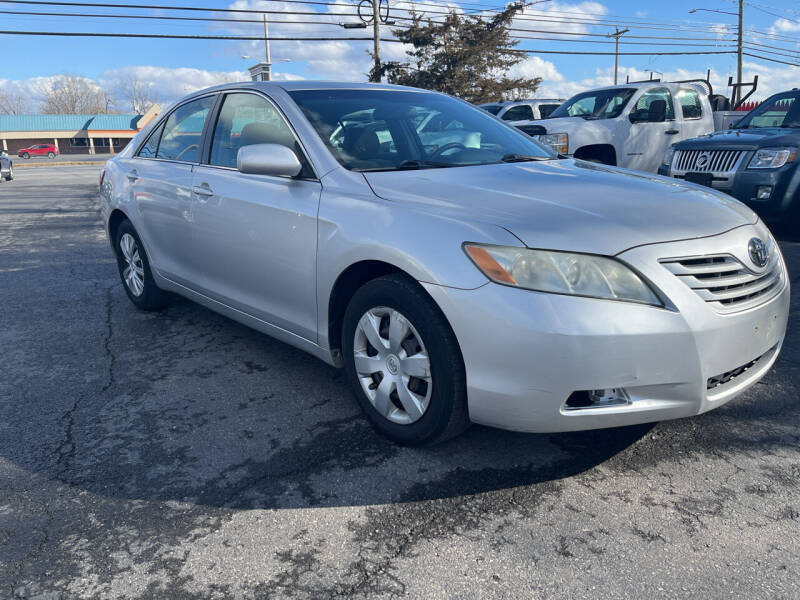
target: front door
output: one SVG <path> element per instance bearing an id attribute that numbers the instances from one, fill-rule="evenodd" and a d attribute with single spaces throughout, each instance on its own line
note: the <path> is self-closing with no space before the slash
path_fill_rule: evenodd
<path id="1" fill-rule="evenodd" d="M 245 174 L 236 169 L 237 152 L 242 146 L 265 143 L 276 143 L 288 146 L 304 161 L 301 149 L 292 131 L 278 110 L 262 94 L 238 92 L 225 95 L 213 132 L 208 164 L 195 167 L 193 190 L 196 200 L 195 223 L 195 240 L 197 256 L 203 265 L 205 294 L 217 300 L 316 343 L 317 337 L 316 272 L 317 216 L 321 187 L 308 166 L 295 178 Z"/>
<path id="2" fill-rule="evenodd" d="M 643 171 L 656 172 L 669 146 L 676 141 L 680 133 L 680 125 L 676 120 L 673 100 L 669 89 L 665 87 L 654 87 L 646 90 L 638 99 L 631 110 L 631 114 L 641 118 L 646 117 L 651 111 L 651 105 L 658 100 L 666 103 L 666 113 L 665 120 L 660 122 L 653 122 L 646 120 L 638 120 L 630 124 L 628 137 L 620 146 L 623 156 L 620 166 Z"/>

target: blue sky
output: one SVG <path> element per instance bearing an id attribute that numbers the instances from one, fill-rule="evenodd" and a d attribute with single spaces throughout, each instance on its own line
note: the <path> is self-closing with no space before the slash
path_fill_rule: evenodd
<path id="1" fill-rule="evenodd" d="M 159 89 L 162 100 L 167 101 L 187 91 L 222 81 L 242 78 L 253 60 L 240 58 L 242 54 L 262 56 L 264 42 L 251 42 L 0 36 L 0 56 L 7 57 L 0 72 L 0 89 L 30 91 L 58 74 L 81 75 L 106 85 L 117 77 L 132 73 Z M 613 50 L 613 44 L 594 43 L 606 38 L 563 34 L 604 34 L 614 30 L 613 23 L 620 22 L 632 28 L 628 35 L 709 38 L 703 42 L 666 40 L 659 42 L 687 44 L 683 46 L 654 46 L 651 39 L 629 38 L 621 44 L 621 51 L 696 50 L 728 50 L 735 33 L 736 16 L 711 12 L 688 13 L 693 7 L 735 12 L 737 4 L 734 0 L 647 2 L 625 0 L 591 1 L 550 1 L 528 8 L 515 27 L 551 32 L 518 34 L 557 38 L 570 41 L 524 40 L 519 47 L 546 50 Z M 368 42 L 272 42 L 272 53 L 277 77 L 363 80 L 369 67 Z M 263 27 L 256 23 L 214 23 L 123 19 L 77 18 L 1 14 L 2 30 L 29 30 L 244 35 L 263 35 Z M 354 0 L 338 0 L 336 7 L 256 0 L 236 0 L 232 2 L 165 0 L 166 4 L 182 6 L 314 11 L 321 16 L 272 15 L 271 36 L 297 35 L 368 36 L 365 30 L 343 30 L 336 22 L 358 20 L 335 13 L 351 12 Z M 763 0 L 745 3 L 745 38 L 763 51 L 782 52 L 771 57 L 800 63 L 800 4 L 783 0 Z M 585 87 L 610 83 L 613 76 L 613 56 L 576 56 L 536 54 L 518 68 L 519 72 L 544 77 L 540 95 L 568 96 Z M 715 84 L 723 86 L 729 74 L 735 74 L 736 58 L 733 54 L 714 56 L 621 56 L 621 72 L 639 78 L 647 77 L 646 69 L 658 70 L 671 78 L 695 76 L 712 67 Z M 758 72 L 762 82 L 760 95 L 800 85 L 800 68 L 746 57 L 746 77 Z M 152 15 L 237 17 L 230 14 L 159 12 L 147 10 L 29 6 L 0 3 L 0 11 L 87 12 Z M 486 0 L 466 0 L 462 3 L 425 0 L 418 10 L 441 11 L 434 3 L 472 11 L 502 5 Z M 399 44 L 383 44 L 384 57 L 400 59 L 404 51 Z M 410 3 L 392 2 L 397 16 L 406 16 Z M 276 23 L 281 20 L 326 20 L 329 24 Z M 239 18 L 259 18 L 242 14 Z M 286 57 L 292 62 L 277 62 Z"/>

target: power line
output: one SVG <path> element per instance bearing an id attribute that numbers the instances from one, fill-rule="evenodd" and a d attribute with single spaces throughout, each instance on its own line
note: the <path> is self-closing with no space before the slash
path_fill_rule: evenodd
<path id="1" fill-rule="evenodd" d="M 0 14 L 42 16 L 96 18 L 162 20 L 173 21 L 208 22 L 253 23 L 263 24 L 263 19 L 246 19 L 215 17 L 186 17 L 162 15 L 140 15 L 118 14 L 41 12 L 0 10 Z M 322 13 L 314 11 L 263 11 L 268 14 L 297 15 L 310 15 L 323 17 L 357 16 L 357 13 Z M 270 24 L 332 24 L 338 26 L 338 22 L 324 21 L 277 21 L 270 18 Z"/>

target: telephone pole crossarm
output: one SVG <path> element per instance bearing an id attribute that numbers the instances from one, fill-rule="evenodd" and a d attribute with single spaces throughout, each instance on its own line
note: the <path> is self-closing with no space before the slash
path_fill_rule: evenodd
<path id="1" fill-rule="evenodd" d="M 618 83 L 619 49 L 619 40 L 621 36 L 630 31 L 628 27 L 622 30 L 617 27 L 615 33 L 609 34 L 605 37 L 613 37 L 615 40 L 615 53 L 614 76 L 614 84 L 617 85 Z"/>

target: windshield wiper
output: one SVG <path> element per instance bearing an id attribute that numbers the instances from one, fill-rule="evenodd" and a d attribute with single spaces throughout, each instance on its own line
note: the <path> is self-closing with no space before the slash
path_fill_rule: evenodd
<path id="1" fill-rule="evenodd" d="M 353 169 L 354 171 L 361 172 L 377 172 L 386 171 L 409 170 L 413 170 L 429 168 L 447 168 L 459 166 L 465 166 L 463 165 L 448 163 L 443 163 L 417 159 L 403 160 L 400 164 L 394 166 L 390 166 L 369 168 Z"/>
<path id="2" fill-rule="evenodd" d="M 503 156 L 500 160 L 505 163 L 524 162 L 533 161 L 550 160 L 550 157 L 543 157 L 521 154 L 515 153 L 511 153 Z"/>

